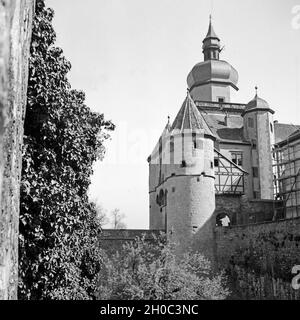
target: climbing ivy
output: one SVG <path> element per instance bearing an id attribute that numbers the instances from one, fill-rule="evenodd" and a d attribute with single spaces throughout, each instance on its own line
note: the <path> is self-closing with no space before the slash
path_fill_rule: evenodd
<path id="1" fill-rule="evenodd" d="M 100 231 L 100 226 L 97 220 L 95 206 L 88 201 L 87 191 L 89 186 L 93 163 L 104 156 L 104 142 L 109 136 L 109 131 L 114 129 L 114 125 L 109 121 L 105 121 L 103 114 L 93 113 L 85 103 L 85 96 L 82 91 L 72 90 L 67 78 L 71 65 L 65 58 L 61 49 L 54 46 L 56 35 L 52 26 L 53 10 L 45 7 L 44 0 L 36 0 L 29 63 L 29 76 L 24 133 L 24 146 L 21 190 L 19 252 L 19 299 L 89 299 L 94 297 L 97 274 L 100 268 L 102 255 L 97 246 L 97 238 Z"/>

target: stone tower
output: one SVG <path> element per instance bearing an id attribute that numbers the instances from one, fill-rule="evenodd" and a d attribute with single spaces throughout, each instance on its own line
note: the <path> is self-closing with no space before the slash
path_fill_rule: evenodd
<path id="1" fill-rule="evenodd" d="M 150 229 L 161 229 L 166 230 L 168 235 L 177 245 L 178 254 L 185 252 L 190 248 L 201 251 L 208 257 L 212 259 L 213 253 L 213 223 L 210 219 L 215 209 L 214 174 L 214 145 L 215 137 L 207 125 L 202 115 L 197 108 L 189 93 L 188 94 L 172 125 L 168 124 L 152 154 L 148 159 L 150 175 L 149 183 L 150 205 Z"/>
<path id="2" fill-rule="evenodd" d="M 247 104 L 244 113 L 243 111 L 244 135 L 247 140 L 251 142 L 251 151 L 252 173 L 251 171 L 253 186 L 253 198 L 260 199 L 273 199 L 273 172 L 272 167 L 273 163 L 272 154 L 272 148 L 274 144 L 274 127 L 273 116 L 274 112 L 266 101 L 260 98 L 256 93 L 255 97 Z"/>

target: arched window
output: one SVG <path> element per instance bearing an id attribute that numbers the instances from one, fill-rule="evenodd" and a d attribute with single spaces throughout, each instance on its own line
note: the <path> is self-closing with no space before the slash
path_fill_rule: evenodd
<path id="1" fill-rule="evenodd" d="M 231 221 L 229 217 L 226 213 L 219 213 L 216 217 L 216 226 L 225 227 L 229 227 L 231 223 Z"/>
<path id="2" fill-rule="evenodd" d="M 253 128 L 254 126 L 254 119 L 249 117 L 248 120 L 248 127 Z"/>
<path id="3" fill-rule="evenodd" d="M 157 203 L 159 206 L 163 206 L 165 203 L 165 195 L 163 190 L 162 188 L 157 196 Z"/>
<path id="4" fill-rule="evenodd" d="M 174 152 L 174 136 L 171 136 L 170 139 L 170 151 L 171 153 Z"/>

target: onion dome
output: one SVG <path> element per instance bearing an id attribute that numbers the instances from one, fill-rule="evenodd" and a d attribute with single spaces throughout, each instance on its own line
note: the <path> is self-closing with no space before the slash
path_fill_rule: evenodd
<path id="1" fill-rule="evenodd" d="M 204 55 L 204 60 L 215 59 L 219 59 L 219 54 L 221 50 L 219 37 L 217 36 L 213 28 L 211 20 L 211 16 L 210 15 L 210 19 L 209 28 L 207 34 L 203 41 L 203 45 L 202 47 Z"/>
<path id="2" fill-rule="evenodd" d="M 190 130 L 192 132 L 203 132 L 205 137 L 209 137 L 215 140 L 216 138 L 210 129 L 203 117 L 201 113 L 200 113 L 191 97 L 188 91 L 187 96 L 180 109 L 171 127 L 171 134 L 180 132 L 183 133 Z"/>
<path id="3" fill-rule="evenodd" d="M 214 31 L 210 17 L 209 29 L 205 38 L 203 41 L 203 46 L 202 46 L 204 57 L 204 62 L 201 62 L 195 65 L 189 74 L 187 78 L 187 83 L 190 90 L 191 90 L 195 87 L 209 83 L 218 83 L 231 85 L 235 90 L 238 90 L 237 86 L 238 80 L 238 72 L 227 62 L 219 59 L 219 54 L 222 50 L 220 44 L 220 40 Z"/>
<path id="4" fill-rule="evenodd" d="M 258 96 L 257 91 L 257 87 L 255 87 L 256 91 L 256 94 L 254 98 L 246 105 L 243 115 L 250 112 L 257 111 L 268 111 L 274 114 L 274 111 L 270 108 L 268 102 Z"/>
<path id="5" fill-rule="evenodd" d="M 189 74 L 187 78 L 187 83 L 190 90 L 195 87 L 208 83 L 214 82 L 215 83 L 229 84 L 238 91 L 237 85 L 238 81 L 238 73 L 228 62 L 220 60 L 208 60 L 203 62 L 202 62 L 195 65 L 192 70 Z"/>

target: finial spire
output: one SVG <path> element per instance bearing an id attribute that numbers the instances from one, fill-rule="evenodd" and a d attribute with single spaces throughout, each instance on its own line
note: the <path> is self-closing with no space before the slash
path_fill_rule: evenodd
<path id="1" fill-rule="evenodd" d="M 213 27 L 212 22 L 212 16 L 210 13 L 209 18 L 209 25 L 207 34 L 203 41 L 203 45 L 202 47 L 204 55 L 204 60 L 213 60 L 211 59 L 217 60 L 219 59 L 220 47 L 220 40 L 218 36 L 216 34 Z"/>
<path id="2" fill-rule="evenodd" d="M 255 85 L 256 96 L 258 92 L 258 87 L 256 86 Z"/>
<path id="3" fill-rule="evenodd" d="M 211 11 L 210 9 L 211 13 L 210 15 L 210 19 L 211 21 L 211 17 L 214 9 L 214 0 L 211 0 Z"/>
<path id="4" fill-rule="evenodd" d="M 212 22 L 212 16 L 210 13 L 209 18 L 209 26 L 207 34 L 204 40 L 210 38 L 214 38 L 219 40 L 219 38 L 216 34 L 213 27 Z"/>

